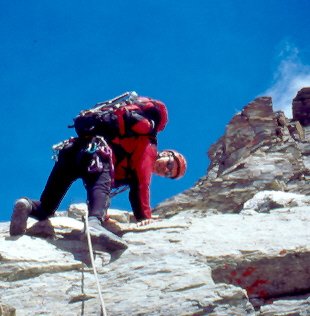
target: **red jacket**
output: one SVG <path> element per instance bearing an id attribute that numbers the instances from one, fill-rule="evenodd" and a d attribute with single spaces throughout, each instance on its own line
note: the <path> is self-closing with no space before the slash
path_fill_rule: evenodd
<path id="1" fill-rule="evenodd" d="M 157 157 L 157 141 L 156 136 L 158 132 L 164 129 L 168 120 L 167 111 L 166 107 L 162 102 L 148 98 L 139 98 L 138 101 L 143 102 L 146 111 L 135 117 L 131 122 L 130 127 L 126 126 L 127 136 L 132 131 L 132 136 L 118 137 L 112 140 L 111 145 L 113 153 L 114 168 L 114 175 L 115 187 L 126 184 L 130 187 L 129 195 L 129 199 L 135 216 L 137 220 L 149 219 L 152 216 L 150 202 L 150 186 L 153 167 Z"/>

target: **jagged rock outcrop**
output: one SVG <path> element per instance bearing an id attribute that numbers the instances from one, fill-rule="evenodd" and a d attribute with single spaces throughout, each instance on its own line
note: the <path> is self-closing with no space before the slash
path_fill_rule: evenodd
<path id="1" fill-rule="evenodd" d="M 176 196 L 161 203 L 156 209 L 159 214 L 168 217 L 184 209 L 193 208 L 198 208 L 204 213 L 211 209 L 220 212 L 240 212 L 245 201 L 249 200 L 257 191 L 266 190 L 276 190 L 306 194 L 310 194 L 310 127 L 307 122 L 310 111 L 308 104 L 310 104 L 310 88 L 305 88 L 299 91 L 294 101 L 295 110 L 294 119 L 287 119 L 282 111 L 274 112 L 272 108 L 272 99 L 268 97 L 260 97 L 249 103 L 241 112 L 234 116 L 227 126 L 225 133 L 208 151 L 210 162 L 207 174 L 198 181 L 195 186 Z M 302 121 L 295 121 L 296 117 Z"/>
<path id="2" fill-rule="evenodd" d="M 293 115 L 293 120 L 298 121 L 304 126 L 309 126 L 310 124 L 310 87 L 306 87 L 306 88 L 301 89 L 293 100 L 293 105 L 292 109 Z"/>
<path id="3" fill-rule="evenodd" d="M 219 316 L 233 315 L 264 316 L 310 316 L 310 171 L 310 128 L 307 124 L 306 97 L 308 89 L 302 89 L 294 99 L 296 110 L 293 119 L 286 118 L 283 112 L 273 112 L 271 97 L 257 98 L 236 115 L 227 126 L 225 134 L 209 150 L 210 164 L 207 175 L 201 178 L 194 187 L 160 204 L 156 210 L 161 219 L 151 225 L 138 227 L 132 221 L 132 213 L 110 209 L 110 217 L 115 220 L 108 228 L 126 240 L 129 246 L 126 251 L 112 251 L 100 237 L 93 239 L 95 264 L 108 316 L 136 315 L 159 316 L 196 316 L 200 315 Z M 17 315 L 25 316 L 42 315 L 60 316 L 83 315 L 101 315 L 100 301 L 95 277 L 93 273 L 82 217 L 87 205 L 71 205 L 68 212 L 60 212 L 57 216 L 41 223 L 29 218 L 26 236 L 9 237 L 9 223 L 0 223 L 0 316 Z"/>

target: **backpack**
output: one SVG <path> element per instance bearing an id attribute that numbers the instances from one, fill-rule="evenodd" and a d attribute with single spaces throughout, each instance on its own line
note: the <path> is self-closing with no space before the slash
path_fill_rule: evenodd
<path id="1" fill-rule="evenodd" d="M 74 121 L 73 125 L 68 127 L 74 127 L 77 135 L 81 137 L 98 135 L 114 137 L 119 133 L 119 120 L 118 118 L 123 110 L 124 107 L 132 103 L 137 97 L 137 93 L 133 91 L 131 92 L 127 92 L 110 100 L 98 103 L 93 107 L 89 109 L 81 111 L 73 120 Z"/>
<path id="2" fill-rule="evenodd" d="M 127 92 L 110 100 L 98 103 L 91 109 L 81 111 L 73 120 L 74 124 L 68 127 L 74 127 L 78 136 L 81 137 L 85 137 L 99 135 L 104 137 L 108 140 L 118 137 L 128 136 L 132 133 L 130 130 L 130 124 L 135 122 L 137 116 L 144 117 L 154 121 L 156 127 L 154 131 L 158 131 L 163 129 L 166 122 L 167 118 L 161 116 L 166 116 L 166 110 L 164 105 L 159 101 L 143 97 L 139 97 L 135 91 Z M 150 101 L 152 105 L 150 107 Z"/>

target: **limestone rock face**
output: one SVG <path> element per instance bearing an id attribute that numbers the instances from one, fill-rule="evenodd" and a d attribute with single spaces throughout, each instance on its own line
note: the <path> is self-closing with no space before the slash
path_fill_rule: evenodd
<path id="1" fill-rule="evenodd" d="M 107 252 L 101 240 L 93 240 L 95 263 L 107 315 L 163 315 L 167 316 L 184 315 L 293 315 L 306 315 L 310 313 L 309 298 L 310 272 L 309 268 L 310 252 L 310 207 L 306 196 L 266 191 L 251 200 L 240 214 L 210 214 L 203 216 L 193 208 L 145 227 L 138 227 L 132 223 L 121 223 L 120 229 L 130 248 L 123 252 Z M 77 219 L 61 216 L 39 224 L 34 220 L 28 219 L 27 235 L 15 237 L 8 236 L 8 223 L 0 224 L 0 308 L 2 315 L 33 315 L 100 315 L 101 310 L 98 290 L 89 257 L 86 239 L 82 237 L 83 223 Z M 265 205 L 268 198 L 269 207 L 260 213 L 260 205 Z M 119 218 L 122 212 L 118 213 L 115 218 Z"/>

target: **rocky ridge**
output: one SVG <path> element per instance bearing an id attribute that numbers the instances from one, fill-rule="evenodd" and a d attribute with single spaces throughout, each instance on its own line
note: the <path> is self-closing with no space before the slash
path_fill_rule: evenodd
<path id="1" fill-rule="evenodd" d="M 207 175 L 201 178 L 194 187 L 164 202 L 157 207 L 157 212 L 163 219 L 149 226 L 137 227 L 132 221 L 130 212 L 110 210 L 111 216 L 117 222 L 109 228 L 121 236 L 130 244 L 125 252 L 113 252 L 98 238 L 93 240 L 96 266 L 108 315 L 163 315 L 167 316 L 184 315 L 258 315 L 269 316 L 310 315 L 310 199 L 309 195 L 310 159 L 310 141 L 308 96 L 310 88 L 303 88 L 293 101 L 293 119 L 289 120 L 280 112 L 273 112 L 271 98 L 266 97 L 258 98 L 249 104 L 230 121 L 224 136 L 209 149 L 210 164 Z M 25 236 L 10 237 L 8 233 L 9 223 L 0 223 L 0 315 L 101 315 L 100 303 L 81 218 L 86 205 L 72 205 L 67 212 L 44 222 L 29 219 L 27 232 Z"/>
<path id="2" fill-rule="evenodd" d="M 242 111 L 233 117 L 227 126 L 225 133 L 215 144 L 211 146 L 208 152 L 210 163 L 206 176 L 202 177 L 192 188 L 161 203 L 157 208 L 157 212 L 163 216 L 169 217 L 185 209 L 192 208 L 199 208 L 203 214 L 211 210 L 226 213 L 239 213 L 244 203 L 251 198 L 256 192 L 266 190 L 275 190 L 299 193 L 309 195 L 310 191 L 310 95 L 310 88 L 302 88 L 293 101 L 293 119 L 287 119 L 282 111 L 274 112 L 272 106 L 272 99 L 268 97 L 260 97 L 246 105 Z"/>

